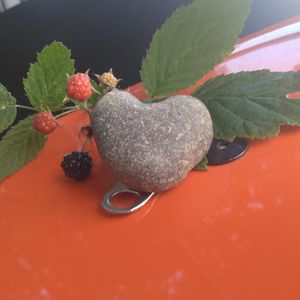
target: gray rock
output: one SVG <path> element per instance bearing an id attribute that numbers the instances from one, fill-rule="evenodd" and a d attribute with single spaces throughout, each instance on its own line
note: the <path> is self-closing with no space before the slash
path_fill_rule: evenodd
<path id="1" fill-rule="evenodd" d="M 120 91 L 115 89 L 104 96 L 95 107 L 92 112 L 92 126 L 94 135 L 101 157 L 121 182 L 134 189 L 142 191 L 155 192 L 163 191 L 175 186 L 186 177 L 190 170 L 200 161 L 204 158 L 211 144 L 213 136 L 213 127 L 209 112 L 201 101 L 191 96 L 173 96 L 159 103 L 144 104 L 128 92 Z"/>

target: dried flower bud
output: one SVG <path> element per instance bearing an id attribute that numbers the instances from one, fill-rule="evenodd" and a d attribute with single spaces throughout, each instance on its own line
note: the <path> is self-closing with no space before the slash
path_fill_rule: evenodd
<path id="1" fill-rule="evenodd" d="M 98 77 L 100 84 L 105 84 L 111 87 L 116 87 L 117 83 L 118 85 L 119 79 L 118 79 L 113 75 L 114 74 L 110 72 L 106 72 L 104 73 L 100 76 Z"/>

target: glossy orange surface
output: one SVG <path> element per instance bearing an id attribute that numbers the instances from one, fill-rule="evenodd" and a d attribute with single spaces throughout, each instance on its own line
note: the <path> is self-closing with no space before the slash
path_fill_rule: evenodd
<path id="1" fill-rule="evenodd" d="M 283 128 L 280 137 L 251 143 L 249 151 L 240 159 L 228 165 L 211 167 L 208 172 L 193 172 L 176 188 L 157 196 L 146 206 L 130 216 L 113 216 L 105 213 L 100 206 L 101 197 L 115 182 L 103 165 L 94 146 L 92 150 L 95 166 L 91 176 L 87 181 L 79 183 L 66 180 L 60 168 L 62 155 L 80 147 L 77 131 L 89 121 L 83 113 L 75 113 L 60 120 L 63 128 L 51 134 L 47 145 L 39 157 L 15 175 L 0 183 L 0 300 L 14 299 L 99 300 L 184 299 L 231 300 L 293 300 L 300 299 L 300 190 L 299 186 L 300 154 L 300 128 Z M 280 25 L 243 40 L 237 46 L 237 51 L 203 80 L 221 73 L 268 68 L 282 71 L 300 69 L 300 18 L 295 18 Z M 129 89 L 141 98 L 144 94 L 141 85 Z M 286 31 L 281 38 L 280 31 L 283 27 Z"/>

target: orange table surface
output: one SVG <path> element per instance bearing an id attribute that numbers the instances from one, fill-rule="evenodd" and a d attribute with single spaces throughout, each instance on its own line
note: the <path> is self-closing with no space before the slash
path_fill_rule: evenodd
<path id="1" fill-rule="evenodd" d="M 95 166 L 89 179 L 80 183 L 67 180 L 60 168 L 61 155 L 80 148 L 78 130 L 89 122 L 83 112 L 72 114 L 61 119 L 62 128 L 51 134 L 46 146 L 38 158 L 14 175 L 0 183 L 0 300 L 54 299 L 59 300 L 135 300 L 158 299 L 191 300 L 195 299 L 216 300 L 293 300 L 300 299 L 300 207 L 300 129 L 283 127 L 280 137 L 252 142 L 246 155 L 231 164 L 210 167 L 208 172 L 192 172 L 178 187 L 156 196 L 144 207 L 136 213 L 126 216 L 113 216 L 104 212 L 100 205 L 101 197 L 115 182 L 101 162 L 95 146 L 91 150 Z M 243 39 L 237 44 L 235 52 L 199 83 L 219 74 L 266 68 L 276 71 L 300 70 L 300 16 Z M 128 89 L 140 98 L 145 96 L 141 84 Z"/>

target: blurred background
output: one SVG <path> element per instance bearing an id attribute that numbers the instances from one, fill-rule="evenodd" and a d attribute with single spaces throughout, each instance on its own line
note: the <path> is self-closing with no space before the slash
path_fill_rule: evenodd
<path id="1" fill-rule="evenodd" d="M 72 49 L 72 55 L 76 60 L 77 71 L 84 71 L 90 68 L 93 73 L 102 73 L 112 67 L 117 76 L 123 79 L 122 88 L 140 81 L 139 71 L 142 58 L 156 28 L 161 25 L 166 18 L 174 9 L 182 4 L 190 3 L 190 0 L 75 0 L 0 0 L 0 80 L 18 100 L 22 104 L 26 104 L 22 83 L 22 78 L 26 77 L 26 73 L 30 62 L 35 62 L 36 52 L 40 51 L 46 43 L 50 43 L 54 40 L 62 41 L 66 46 Z M 247 21 L 241 37 L 254 32 L 290 17 L 300 14 L 300 0 L 254 0 L 252 11 Z M 19 114 L 19 119 L 25 116 Z"/>

